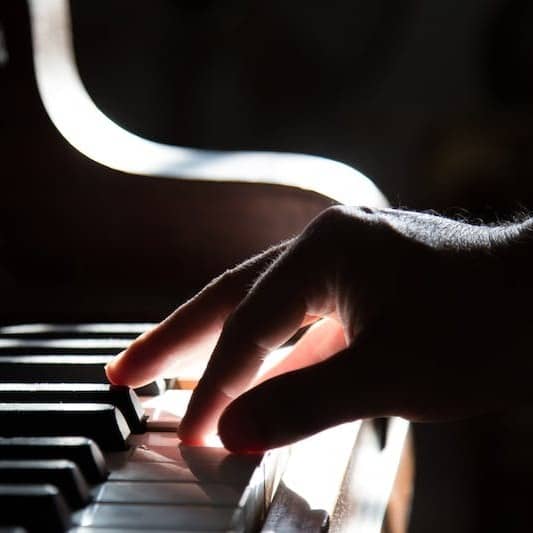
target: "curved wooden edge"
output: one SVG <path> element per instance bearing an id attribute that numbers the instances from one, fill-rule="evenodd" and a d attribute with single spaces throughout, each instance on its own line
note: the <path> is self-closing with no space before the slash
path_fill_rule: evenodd
<path id="1" fill-rule="evenodd" d="M 87 157 L 101 164 L 114 169 L 140 175 L 181 178 L 209 181 L 231 181 L 285 185 L 314 191 L 343 204 L 382 207 L 387 205 L 386 199 L 373 183 L 361 173 L 344 164 L 321 157 L 301 154 L 251 151 L 212 151 L 166 145 L 144 139 L 121 128 L 102 113 L 93 102 L 82 83 L 76 65 L 72 41 L 68 0 L 28 0 L 31 18 L 35 76 L 42 101 L 53 123 L 68 142 Z"/>

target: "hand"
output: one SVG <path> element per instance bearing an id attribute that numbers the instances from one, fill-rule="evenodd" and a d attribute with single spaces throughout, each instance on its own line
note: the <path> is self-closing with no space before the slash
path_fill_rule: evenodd
<path id="1" fill-rule="evenodd" d="M 273 248 L 220 276 L 153 330 L 141 336 L 106 368 L 112 383 L 139 386 L 155 378 L 176 361 L 212 352 L 207 368 L 195 391 L 178 432 L 185 444 L 203 444 L 205 436 L 217 428 L 225 446 L 232 451 L 259 451 L 286 444 L 339 423 L 366 417 L 397 415 L 413 420 L 445 420 L 499 409 L 523 401 L 530 379 L 522 353 L 528 342 L 529 314 L 510 312 L 523 295 L 512 252 L 523 241 L 524 226 L 489 227 L 466 224 L 431 215 L 397 210 L 335 207 L 325 211 L 294 239 Z M 303 325 L 313 324 L 284 359 L 261 380 L 256 374 L 268 353 L 291 338 Z"/>

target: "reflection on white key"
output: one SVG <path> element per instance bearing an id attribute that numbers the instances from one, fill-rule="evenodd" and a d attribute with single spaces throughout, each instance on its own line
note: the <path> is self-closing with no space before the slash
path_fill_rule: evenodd
<path id="1" fill-rule="evenodd" d="M 248 514 L 260 498 L 268 506 L 281 475 L 285 487 L 297 494 L 312 509 L 321 509 L 332 515 L 340 491 L 345 472 L 361 423 L 353 422 L 335 427 L 292 445 L 290 449 L 275 450 L 264 455 L 250 456 L 238 456 L 231 454 L 221 446 L 219 440 L 214 447 L 190 447 L 182 446 L 175 432 L 187 407 L 192 391 L 188 390 L 168 390 L 164 395 L 152 398 L 141 398 L 148 417 L 148 428 L 152 431 L 142 435 L 131 436 L 129 442 L 135 446 L 123 468 L 112 472 L 110 479 L 116 481 L 179 483 L 187 482 L 202 485 L 184 493 L 183 497 L 189 502 L 193 500 L 202 501 L 206 498 L 219 502 L 221 495 L 208 489 L 214 484 L 223 484 L 236 494 L 240 494 Z M 287 354 L 287 348 L 275 352 L 267 361 L 262 373 L 266 372 Z M 115 492 L 104 496 L 110 499 L 123 497 L 118 487 Z M 178 492 L 185 489 L 177 486 L 173 489 Z"/>
<path id="2" fill-rule="evenodd" d="M 152 397 L 141 397 L 141 402 L 145 410 L 145 414 L 148 416 L 147 423 L 147 427 L 148 431 L 176 431 L 181 419 L 185 412 L 193 391 L 187 390 L 170 389 L 160 396 Z"/>
<path id="3" fill-rule="evenodd" d="M 240 508 L 226 507 L 217 507 L 193 505 L 172 505 L 94 504 L 78 513 L 74 513 L 72 517 L 73 524 L 82 527 L 109 528 L 144 531 L 151 531 L 158 528 L 174 531 L 197 531 L 201 530 L 222 531 L 248 531 L 243 520 L 243 513 Z"/>
<path id="4" fill-rule="evenodd" d="M 189 482 L 178 483 L 172 482 L 114 482 L 100 485 L 93 493 L 93 498 L 96 503 L 166 504 L 171 505 L 179 504 L 188 505 L 238 506 L 243 493 L 228 485 L 218 484 L 201 484 Z"/>
<path id="5" fill-rule="evenodd" d="M 74 523 L 79 526 L 137 528 L 150 525 L 150 529 L 167 526 L 175 519 L 174 529 L 182 526 L 186 529 L 213 528 L 213 524 L 219 519 L 216 529 L 236 531 L 252 531 L 269 505 L 279 459 L 286 456 L 286 449 L 261 455 L 235 455 L 220 447 L 191 447 L 182 445 L 174 431 L 158 431 L 132 436 L 128 441 L 131 447 L 127 452 L 108 454 L 107 459 L 111 472 L 107 482 L 93 491 L 94 504 L 74 516 Z M 131 510 L 138 517 L 139 508 L 146 514 L 138 524 L 134 523 L 131 516 L 124 516 Z M 171 391 L 168 401 L 174 396 L 182 399 L 191 392 Z M 161 507 L 162 516 L 152 516 L 162 503 L 167 507 Z M 179 509 L 184 511 L 178 520 Z"/>

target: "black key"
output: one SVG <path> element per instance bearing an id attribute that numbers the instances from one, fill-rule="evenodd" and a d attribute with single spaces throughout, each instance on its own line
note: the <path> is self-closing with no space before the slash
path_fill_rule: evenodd
<path id="1" fill-rule="evenodd" d="M 0 484 L 49 484 L 58 488 L 72 509 L 78 509 L 89 503 L 90 499 L 89 487 L 75 463 L 65 460 L 0 460 Z"/>
<path id="2" fill-rule="evenodd" d="M 4 353 L 7 355 L 43 355 L 47 354 L 54 355 L 62 354 L 69 355 L 114 355 L 120 352 L 129 346 L 132 340 L 111 338 L 93 339 L 80 338 L 68 339 L 63 338 L 57 339 L 37 339 L 15 338 L 0 338 L 0 353 Z"/>
<path id="3" fill-rule="evenodd" d="M 69 509 L 58 489 L 51 485 L 0 485 L 0 500 L 2 504 L 0 515 L 0 525 L 11 525 L 16 524 L 25 528 L 29 533 L 46 531 L 52 533 L 65 531 L 70 525 Z"/>
<path id="4" fill-rule="evenodd" d="M 158 379 L 144 386 L 135 389 L 135 393 L 139 396 L 148 396 L 152 397 L 154 396 L 158 396 L 164 393 L 166 389 L 166 383 L 164 379 Z"/>
<path id="5" fill-rule="evenodd" d="M 103 482 L 109 474 L 104 457 L 95 442 L 87 438 L 81 437 L 14 437 L 10 438 L 0 438 L 0 458 L 5 459 L 32 459 L 36 460 L 55 459 L 66 459 L 75 463 L 78 467 L 87 481 L 92 484 Z"/>
<path id="6" fill-rule="evenodd" d="M 102 404 L 86 404 L 54 403 L 50 404 L 22 403 L 0 403 L 0 436 L 7 436 L 71 436 L 82 436 L 94 439 L 103 449 L 114 450 L 120 450 L 128 448 L 125 442 L 129 435 L 130 431 L 124 418 L 118 409 L 110 405 Z"/>
<path id="7" fill-rule="evenodd" d="M 0 336 L 11 337 L 24 337 L 45 339 L 60 338 L 108 338 L 133 339 L 155 326 L 155 323 L 82 323 L 62 324 L 35 323 L 31 324 L 19 324 L 0 327 Z"/>
<path id="8" fill-rule="evenodd" d="M 56 383 L 84 383 L 109 384 L 104 369 L 106 364 L 112 360 L 113 356 L 105 355 L 101 356 L 91 355 L 16 355 L 12 356 L 0 356 L 0 383 L 33 383 L 37 382 Z M 136 390 L 138 394 L 145 396 L 156 396 L 165 391 L 165 380 L 158 380 Z"/>
<path id="9" fill-rule="evenodd" d="M 23 356 L 0 356 L 0 382 L 7 383 L 31 383 L 36 381 L 57 383 L 61 382 L 74 383 L 107 383 L 104 367 L 111 360 L 113 356 L 76 356 L 54 355 L 25 355 Z"/>
<path id="10" fill-rule="evenodd" d="M 55 384 L 47 383 L 31 384 L 21 383 L 0 384 L 0 403 L 57 403 L 61 402 L 80 403 L 92 403 L 109 404 L 119 408 L 128 423 L 131 431 L 135 433 L 142 433 L 145 429 L 144 411 L 135 392 L 127 387 L 122 387 L 105 384 L 93 384 L 81 383 L 71 384 L 59 383 Z"/>

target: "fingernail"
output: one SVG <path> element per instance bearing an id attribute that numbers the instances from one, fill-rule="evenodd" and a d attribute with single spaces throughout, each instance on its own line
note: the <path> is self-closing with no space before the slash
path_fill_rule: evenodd
<path id="1" fill-rule="evenodd" d="M 256 413 L 247 407 L 232 404 L 226 410 L 221 417 L 219 423 L 219 435 L 225 447 L 229 450 L 236 453 L 260 453 L 268 449 L 268 440 L 265 433 L 265 427 L 258 418 Z"/>

